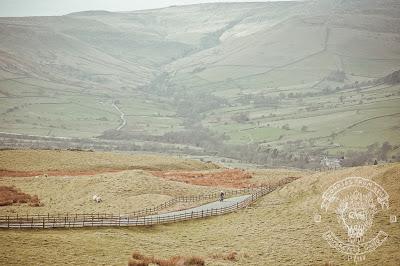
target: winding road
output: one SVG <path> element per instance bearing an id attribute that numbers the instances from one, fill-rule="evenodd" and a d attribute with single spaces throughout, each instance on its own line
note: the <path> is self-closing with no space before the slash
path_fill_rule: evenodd
<path id="1" fill-rule="evenodd" d="M 229 198 L 222 201 L 216 201 L 199 206 L 184 210 L 168 212 L 169 213 L 154 214 L 141 217 L 133 217 L 126 215 L 108 217 L 95 215 L 81 219 L 71 216 L 34 216 L 6 217 L 2 216 L 0 219 L 0 228 L 7 229 L 32 229 L 36 228 L 40 229 L 53 228 L 71 228 L 94 227 L 117 226 L 147 226 L 151 225 L 171 223 L 188 220 L 203 218 L 220 215 L 233 212 L 239 209 L 246 207 L 263 195 L 267 194 L 274 190 L 273 188 L 262 188 L 249 195 L 243 195 Z"/>
<path id="2" fill-rule="evenodd" d="M 226 208 L 233 207 L 242 202 L 243 202 L 248 199 L 251 198 L 251 195 L 242 195 L 244 196 L 240 196 L 226 199 L 223 201 L 217 201 L 196 207 L 184 210 L 178 211 L 168 212 L 170 213 L 159 214 L 147 216 L 146 217 L 151 219 L 151 218 L 155 219 L 174 216 L 179 216 L 186 215 L 197 212 L 202 212 Z"/>
<path id="3" fill-rule="evenodd" d="M 271 186 L 262 186 L 255 188 L 247 188 L 230 192 L 225 192 L 227 196 L 232 196 L 223 201 L 219 201 L 219 193 L 189 197 L 175 198 L 174 200 L 163 203 L 160 208 L 156 207 L 140 211 L 135 214 L 131 214 L 119 215 L 94 213 L 90 214 L 78 214 L 38 215 L 28 215 L 0 216 L 0 228 L 5 229 L 37 229 L 60 228 L 106 227 L 147 226 L 172 223 L 221 215 L 235 212 L 248 206 L 256 201 L 261 197 L 295 180 L 297 178 L 288 178 L 278 182 L 278 184 Z M 155 212 L 167 208 L 170 204 L 181 200 L 186 201 L 212 199 L 215 201 L 185 210 L 172 211 L 165 213 L 157 213 Z"/>
<path id="4" fill-rule="evenodd" d="M 116 129 L 118 131 L 120 131 L 127 123 L 126 119 L 125 118 L 125 113 L 122 112 L 118 106 L 114 103 L 112 104 L 114 108 L 118 111 L 120 115 L 121 123 Z"/>

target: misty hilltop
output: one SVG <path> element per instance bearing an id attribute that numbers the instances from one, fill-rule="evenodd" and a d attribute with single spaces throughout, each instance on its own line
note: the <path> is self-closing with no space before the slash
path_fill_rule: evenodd
<path id="1" fill-rule="evenodd" d="M 321 0 L 300 2 L 229 3 L 204 4 L 129 12 L 88 11 L 53 17 L 0 18 L 0 93 L 1 131 L 14 134 L 124 141 L 136 149 L 163 149 L 169 151 L 226 157 L 266 164 L 284 163 L 290 165 L 310 163 L 321 154 L 340 156 L 356 151 L 369 152 L 371 158 L 377 158 L 383 143 L 391 146 L 385 159 L 397 159 L 400 131 L 400 86 L 398 82 L 400 63 L 400 2 L 395 0 Z"/>

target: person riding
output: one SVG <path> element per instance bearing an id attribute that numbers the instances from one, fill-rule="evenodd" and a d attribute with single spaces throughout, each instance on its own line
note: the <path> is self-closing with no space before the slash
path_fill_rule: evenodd
<path id="1" fill-rule="evenodd" d="M 222 202 L 224 199 L 224 195 L 225 195 L 223 191 L 221 191 L 220 194 L 220 201 Z"/>

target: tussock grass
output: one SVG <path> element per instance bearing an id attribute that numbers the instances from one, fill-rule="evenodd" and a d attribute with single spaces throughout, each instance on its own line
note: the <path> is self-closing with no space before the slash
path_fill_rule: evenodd
<path id="1" fill-rule="evenodd" d="M 168 259 L 164 259 L 156 258 L 153 256 L 145 256 L 140 253 L 141 252 L 135 251 L 134 250 L 131 257 L 128 262 L 128 266 L 146 266 L 150 265 L 167 266 L 201 266 L 205 265 L 205 262 L 203 258 L 196 256 L 191 256 L 187 257 L 181 256 L 174 256 Z"/>
<path id="2" fill-rule="evenodd" d="M 220 259 L 235 262 L 233 261 L 238 261 L 238 252 L 234 251 L 232 251 L 225 254 L 220 254 L 222 253 L 217 254 L 213 254 L 211 257 L 214 259 Z"/>

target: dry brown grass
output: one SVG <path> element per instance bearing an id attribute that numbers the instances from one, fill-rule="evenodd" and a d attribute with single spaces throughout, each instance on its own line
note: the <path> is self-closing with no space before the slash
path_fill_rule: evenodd
<path id="1" fill-rule="evenodd" d="M 2 150 L 0 153 L 0 176 L 33 176 L 42 174 L 55 175 L 83 175 L 94 174 L 102 172 L 113 172 L 121 170 L 132 170 L 136 169 L 157 171 L 170 170 L 200 170 L 215 169 L 219 167 L 212 163 L 205 163 L 195 160 L 184 159 L 176 157 L 163 155 L 133 155 L 102 152 L 86 152 L 72 151 L 50 150 Z"/>
<path id="2" fill-rule="evenodd" d="M 0 209 L 0 216 L 15 213 L 34 214 L 41 213 L 45 214 L 70 213 L 131 213 L 138 210 L 158 205 L 174 197 L 193 195 L 212 192 L 208 188 L 192 186 L 180 183 L 164 180 L 137 169 L 153 170 L 199 170 L 214 169 L 216 165 L 193 160 L 188 160 L 175 157 L 156 155 L 130 155 L 99 152 L 59 151 L 45 150 L 5 150 L 0 152 L 0 185 L 9 186 L 17 186 L 27 193 L 33 195 L 37 195 L 45 205 L 38 208 L 33 209 L 26 205 L 9 205 Z M 94 194 L 102 196 L 103 202 L 99 204 L 95 204 L 92 199 Z M 123 170 L 124 169 L 135 169 L 137 170 Z"/>
<path id="3" fill-rule="evenodd" d="M 206 172 L 198 171 L 153 171 L 152 174 L 169 180 L 177 181 L 195 185 L 210 186 L 216 187 L 235 188 L 241 188 L 248 187 L 252 184 L 249 181 L 252 177 L 251 173 L 240 169 L 227 169 L 220 171 L 210 171 Z"/>
<path id="4" fill-rule="evenodd" d="M 182 256 L 174 256 L 168 259 L 164 259 L 156 258 L 153 256 L 145 256 L 140 253 L 141 252 L 135 251 L 134 250 L 131 257 L 128 262 L 128 266 L 147 266 L 151 264 L 152 265 L 165 266 L 201 266 L 205 265 L 205 262 L 203 258 L 195 256 L 186 257 Z"/>
<path id="5" fill-rule="evenodd" d="M 366 256 L 366 260 L 356 265 L 384 265 L 397 266 L 400 255 L 400 234 L 399 223 L 390 224 L 388 214 L 400 214 L 400 163 L 383 165 L 358 167 L 325 172 L 307 173 L 301 178 L 265 196 L 249 207 L 228 215 L 173 224 L 148 227 L 59 230 L 30 231 L 26 230 L 5 230 L 0 232 L 0 265 L 29 265 L 34 261 L 39 265 L 59 265 L 61 258 L 72 265 L 125 265 L 132 252 L 132 245 L 143 254 L 155 254 L 161 258 L 169 258 L 177 254 L 187 255 L 196 254 L 205 259 L 206 265 L 215 266 L 230 265 L 247 266 L 270 265 L 324 265 L 327 261 L 334 265 L 355 265 L 355 264 L 329 246 L 322 236 L 329 226 L 337 225 L 337 219 L 324 219 L 318 224 L 314 222 L 313 217 L 316 212 L 321 212 L 320 206 L 323 192 L 335 182 L 349 176 L 360 176 L 373 180 L 382 186 L 389 194 L 390 208 L 386 211 L 381 210 L 374 221 L 371 234 L 381 230 L 390 236 L 380 247 Z M 254 170 L 258 173 L 254 178 L 260 183 L 284 176 L 297 176 L 287 170 Z M 236 262 L 212 258 L 211 254 L 229 254 L 232 250 L 238 253 Z M 174 185 L 191 186 L 181 183 L 174 182 Z M 69 183 L 77 183 L 80 178 L 76 178 Z M 139 184 L 144 183 L 148 179 L 142 179 Z M 113 185 L 107 183 L 100 186 L 109 186 Z M 161 179 L 157 182 L 170 182 Z M 23 191 L 30 193 L 27 189 L 23 188 Z M 147 185 L 143 190 L 151 188 Z M 150 179 L 157 179 L 153 175 Z M 98 182 L 93 179 L 93 184 Z"/>
<path id="6" fill-rule="evenodd" d="M 0 186 L 0 206 L 6 206 L 16 204 L 29 203 L 29 206 L 34 207 L 42 206 L 41 205 L 40 201 L 37 195 L 32 196 L 26 193 L 25 193 L 13 186 Z"/>
<path id="7" fill-rule="evenodd" d="M 238 259 L 237 256 L 238 256 L 238 252 L 234 251 L 232 251 L 225 254 L 220 254 L 222 253 L 217 254 L 213 254 L 211 257 L 214 259 L 220 259 L 234 262 L 239 260 Z"/>
<path id="8" fill-rule="evenodd" d="M 85 213 L 111 213 L 118 214 L 131 213 L 135 211 L 156 206 L 175 197 L 212 193 L 217 191 L 216 188 L 196 186 L 167 180 L 151 175 L 144 171 L 133 170 L 116 173 L 101 174 L 93 176 L 58 176 L 46 177 L 42 176 L 38 177 L 0 177 L 0 185 L 9 186 L 14 186 L 31 195 L 38 195 L 44 206 L 33 208 L 25 204 L 0 207 L 0 215 L 9 215 L 17 213 L 30 214 Z M 103 202 L 97 204 L 91 199 L 95 194 L 101 196 Z M 171 206 L 171 210 L 177 208 L 186 208 L 190 206 L 190 203 Z"/>

